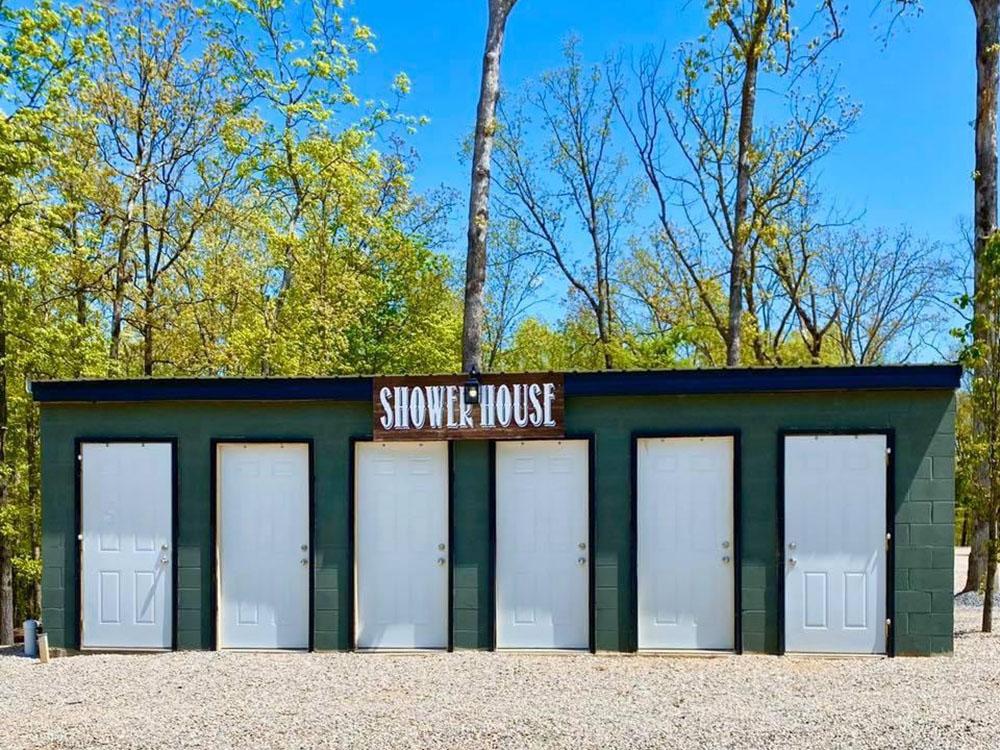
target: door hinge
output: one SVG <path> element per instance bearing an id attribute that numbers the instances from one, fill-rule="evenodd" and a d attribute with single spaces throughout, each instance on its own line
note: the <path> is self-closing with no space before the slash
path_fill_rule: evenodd
<path id="1" fill-rule="evenodd" d="M 885 637 L 887 641 L 889 640 L 891 628 L 892 626 L 892 622 L 891 618 L 886 618 L 884 628 Z"/>
<path id="2" fill-rule="evenodd" d="M 891 454 L 892 449 L 888 447 L 886 448 L 885 457 L 886 465 L 888 466 L 890 464 Z"/>
<path id="3" fill-rule="evenodd" d="M 887 532 L 885 536 L 885 550 L 889 552 L 892 542 L 892 536 L 891 532 Z"/>

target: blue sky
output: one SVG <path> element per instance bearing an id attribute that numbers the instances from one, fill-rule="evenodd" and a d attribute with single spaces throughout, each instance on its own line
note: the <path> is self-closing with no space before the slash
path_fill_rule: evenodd
<path id="1" fill-rule="evenodd" d="M 974 114 L 974 25 L 968 2 L 929 2 L 923 16 L 900 27 L 886 46 L 875 24 L 884 25 L 884 16 L 868 7 L 876 0 L 855 2 L 846 21 L 846 36 L 827 54 L 826 63 L 840 67 L 840 83 L 864 109 L 854 133 L 823 164 L 823 192 L 841 207 L 865 212 L 864 222 L 871 226 L 909 226 L 918 234 L 946 243 L 958 241 L 957 221 L 971 213 L 972 129 Z M 471 131 L 476 103 L 486 19 L 486 0 L 441 0 L 421 4 L 399 0 L 356 0 L 349 12 L 373 28 L 378 37 L 378 54 L 364 58 L 357 87 L 362 95 L 377 97 L 398 71 L 405 71 L 413 82 L 407 110 L 430 117 L 430 123 L 412 139 L 422 158 L 415 178 L 420 189 L 444 183 L 467 192 L 468 167 L 458 159 L 462 140 Z M 519 0 L 509 23 L 502 70 L 503 85 L 510 88 L 561 63 L 561 45 L 569 34 L 579 35 L 585 56 L 596 62 L 617 49 L 639 49 L 649 44 L 674 46 L 694 39 L 705 27 L 702 1 L 632 0 L 628 2 L 588 2 L 584 0 Z"/>

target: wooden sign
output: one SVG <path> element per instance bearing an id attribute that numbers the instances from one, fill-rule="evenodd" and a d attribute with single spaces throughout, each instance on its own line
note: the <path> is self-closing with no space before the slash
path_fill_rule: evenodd
<path id="1" fill-rule="evenodd" d="M 374 416 L 373 438 L 380 441 L 413 440 L 507 439 L 542 437 L 562 437 L 564 433 L 564 383 L 562 374 L 495 375 L 478 375 L 478 403 L 467 402 L 466 391 L 467 376 L 376 377 L 373 384 Z"/>

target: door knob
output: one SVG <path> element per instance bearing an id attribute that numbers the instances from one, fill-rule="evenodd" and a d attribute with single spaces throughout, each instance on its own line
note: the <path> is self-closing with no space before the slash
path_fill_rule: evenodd
<path id="1" fill-rule="evenodd" d="M 300 550 L 305 553 L 308 549 L 308 545 L 304 544 L 300 546 Z"/>
<path id="2" fill-rule="evenodd" d="M 790 542 L 788 545 L 789 550 L 793 550 L 797 549 L 797 545 L 795 542 Z"/>
<path id="3" fill-rule="evenodd" d="M 304 558 L 300 560 L 300 562 L 302 566 L 307 566 L 308 564 L 308 560 Z"/>
<path id="4" fill-rule="evenodd" d="M 730 562 L 730 558 L 727 554 L 727 556 L 723 556 L 722 559 L 723 563 L 727 564 Z"/>
<path id="5" fill-rule="evenodd" d="M 165 552 L 169 549 L 167 544 L 162 544 L 161 546 L 161 550 Z"/>
<path id="6" fill-rule="evenodd" d="M 722 542 L 722 546 L 724 549 L 728 549 L 730 547 L 730 543 L 728 540 Z"/>
<path id="7" fill-rule="evenodd" d="M 443 551 L 446 549 L 446 545 L 443 543 L 439 543 L 437 547 L 439 551 Z"/>
<path id="8" fill-rule="evenodd" d="M 586 543 L 582 542 L 581 541 L 578 545 L 578 547 L 581 551 L 582 550 L 586 549 Z"/>
<path id="9" fill-rule="evenodd" d="M 446 561 L 444 557 L 440 557 L 438 558 L 437 559 L 437 565 L 441 566 L 445 565 Z"/>
<path id="10" fill-rule="evenodd" d="M 579 557 L 577 563 L 578 561 L 578 565 L 582 566 L 586 564 L 586 558 L 584 557 Z"/>
<path id="11" fill-rule="evenodd" d="M 788 562 L 789 566 L 793 567 L 797 564 L 797 559 L 793 557 L 788 559 Z"/>

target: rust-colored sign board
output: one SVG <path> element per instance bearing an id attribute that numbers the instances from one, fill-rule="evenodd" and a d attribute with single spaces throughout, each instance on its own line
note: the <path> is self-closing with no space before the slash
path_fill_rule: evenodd
<path id="1" fill-rule="evenodd" d="M 374 379 L 373 394 L 374 417 L 373 436 L 376 441 L 550 438 L 564 436 L 564 382 L 562 374 L 528 374 L 478 375 L 478 403 L 468 403 L 466 397 L 467 375 L 378 377 Z"/>

